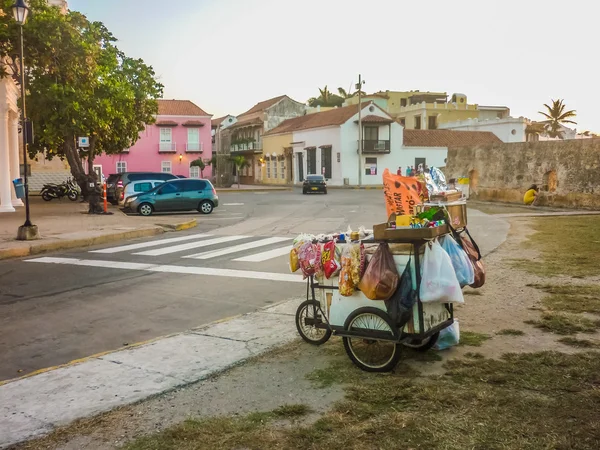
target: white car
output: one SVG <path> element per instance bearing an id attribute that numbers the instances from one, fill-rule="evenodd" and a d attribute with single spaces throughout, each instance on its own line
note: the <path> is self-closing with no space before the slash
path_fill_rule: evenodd
<path id="1" fill-rule="evenodd" d="M 133 181 L 129 183 L 119 190 L 118 200 L 119 206 L 124 206 L 125 202 L 128 197 L 150 191 L 160 184 L 164 183 L 165 180 L 140 180 L 138 181 Z"/>

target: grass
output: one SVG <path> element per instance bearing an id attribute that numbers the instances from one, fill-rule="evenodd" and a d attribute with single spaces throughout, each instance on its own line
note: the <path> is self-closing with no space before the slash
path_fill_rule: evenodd
<path id="1" fill-rule="evenodd" d="M 595 216 L 571 216 L 565 217 L 536 218 L 532 221 L 535 232 L 529 239 L 528 245 L 539 251 L 542 257 L 542 263 L 526 260 L 515 260 L 515 267 L 540 276 L 549 276 L 564 275 L 579 278 L 600 275 L 600 266 L 597 255 L 600 254 L 600 233 L 599 218 Z"/>
<path id="2" fill-rule="evenodd" d="M 590 340 L 574 338 L 567 336 L 559 339 L 558 338 L 558 342 L 577 348 L 582 348 L 586 349 L 595 348 L 600 348 L 600 343 L 590 341 Z"/>
<path id="3" fill-rule="evenodd" d="M 550 332 L 561 335 L 572 335 L 578 333 L 593 333 L 599 329 L 600 329 L 600 320 L 592 320 L 582 317 L 549 312 L 544 312 L 539 320 L 529 320 L 524 322 L 544 331 Z"/>
<path id="4" fill-rule="evenodd" d="M 586 312 L 600 315 L 600 285 L 566 285 L 534 284 L 529 286 L 537 288 L 550 295 L 546 296 L 542 301 L 546 308 L 553 311 L 562 311 L 576 313 L 582 313 Z"/>
<path id="5" fill-rule="evenodd" d="M 459 345 L 479 347 L 487 340 L 491 339 L 491 336 L 486 334 L 464 331 L 460 331 L 460 341 Z"/>
<path id="6" fill-rule="evenodd" d="M 280 426 L 276 412 L 264 413 L 259 419 L 254 415 L 236 418 L 220 417 L 202 420 L 190 420 L 159 433 L 139 439 L 126 446 L 127 450 L 175 449 L 182 450 L 267 449 L 398 449 L 549 449 L 600 449 L 600 434 L 596 417 L 600 417 L 600 360 L 598 353 L 589 352 L 570 355 L 554 352 L 541 352 L 532 354 L 509 354 L 496 361 L 479 357 L 462 360 L 451 360 L 445 364 L 446 374 L 441 376 L 425 376 L 398 374 L 368 374 L 358 371 L 351 372 L 345 398 L 314 423 Z"/>
<path id="7" fill-rule="evenodd" d="M 520 336 L 525 335 L 525 334 L 522 330 L 512 329 L 502 329 L 495 334 L 499 335 L 503 335 Z"/>

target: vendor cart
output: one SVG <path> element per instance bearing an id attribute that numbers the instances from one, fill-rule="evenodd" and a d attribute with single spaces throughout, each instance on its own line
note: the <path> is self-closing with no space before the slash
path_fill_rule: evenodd
<path id="1" fill-rule="evenodd" d="M 413 289 L 417 292 L 417 299 L 411 312 L 394 320 L 387 311 L 386 302 L 369 299 L 357 289 L 352 296 L 340 296 L 337 277 L 327 278 L 310 276 L 307 280 L 307 300 L 300 304 L 296 313 L 296 326 L 301 337 L 310 344 L 320 345 L 328 341 L 333 334 L 342 337 L 345 349 L 350 359 L 361 369 L 371 372 L 384 372 L 392 370 L 401 358 L 402 346 L 410 347 L 420 351 L 428 351 L 436 342 L 441 330 L 453 324 L 454 317 L 452 304 L 435 302 L 422 303 L 419 297 L 421 281 L 421 263 L 425 247 L 430 240 L 448 233 L 449 229 L 444 225 L 436 229 L 416 230 L 406 233 L 387 233 L 382 230 L 375 230 L 375 238 L 361 241 L 365 246 L 384 242 L 389 243 L 399 275 L 403 272 L 410 259 Z"/>

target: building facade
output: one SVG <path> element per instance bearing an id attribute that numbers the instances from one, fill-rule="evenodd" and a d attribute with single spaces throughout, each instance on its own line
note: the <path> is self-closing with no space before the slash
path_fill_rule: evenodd
<path id="1" fill-rule="evenodd" d="M 155 123 L 146 126 L 139 139 L 132 147 L 119 154 L 97 156 L 94 161 L 94 170 L 101 172 L 106 177 L 114 173 L 138 171 L 165 172 L 187 177 L 200 178 L 211 178 L 212 168 L 208 163 L 212 157 L 211 116 L 189 100 L 158 100 L 158 114 Z M 189 166 L 193 161 L 200 158 L 206 162 L 207 166 L 202 172 L 198 167 Z"/>

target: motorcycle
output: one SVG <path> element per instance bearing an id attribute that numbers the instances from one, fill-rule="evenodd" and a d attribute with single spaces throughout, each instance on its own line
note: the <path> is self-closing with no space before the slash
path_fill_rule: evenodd
<path id="1" fill-rule="evenodd" d="M 48 184 L 44 185 L 41 191 L 41 196 L 44 201 L 50 201 L 55 198 L 59 199 L 66 196 L 69 200 L 73 201 L 77 201 L 79 197 L 78 185 L 74 182 L 72 178 L 68 178 L 67 181 L 59 185 L 55 184 Z"/>

